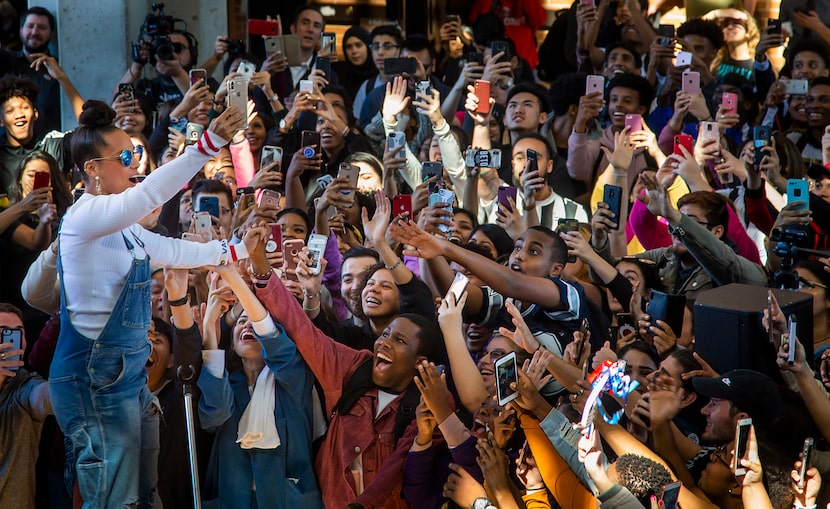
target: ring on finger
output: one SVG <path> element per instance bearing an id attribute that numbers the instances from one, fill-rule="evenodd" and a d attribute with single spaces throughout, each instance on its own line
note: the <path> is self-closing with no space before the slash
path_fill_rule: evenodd
<path id="1" fill-rule="evenodd" d="M 5 360 L 6 358 L 6 354 L 7 353 L 3 352 L 1 353 L 0 354 L 0 360 Z"/>

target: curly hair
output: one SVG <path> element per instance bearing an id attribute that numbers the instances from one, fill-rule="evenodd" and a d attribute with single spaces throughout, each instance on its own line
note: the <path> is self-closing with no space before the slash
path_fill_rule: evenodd
<path id="1" fill-rule="evenodd" d="M 616 466 L 618 484 L 626 488 L 641 501 L 648 501 L 651 495 L 660 495 L 661 487 L 673 481 L 670 472 L 660 463 L 645 457 L 633 454 L 624 454 L 617 459 Z"/>
<path id="2" fill-rule="evenodd" d="M 39 89 L 35 82 L 28 77 L 14 76 L 8 76 L 0 80 L 0 106 L 12 98 L 19 97 L 27 99 L 34 106 L 39 93 Z"/>

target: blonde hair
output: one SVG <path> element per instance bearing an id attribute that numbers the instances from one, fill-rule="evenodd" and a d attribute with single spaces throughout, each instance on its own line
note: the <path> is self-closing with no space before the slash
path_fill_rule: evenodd
<path id="1" fill-rule="evenodd" d="M 752 14 L 742 8 L 738 9 L 728 9 L 740 12 L 746 15 L 746 34 L 745 41 L 748 47 L 750 54 L 754 55 L 757 46 L 760 40 L 760 31 L 756 22 Z M 730 58 L 729 46 L 726 42 L 719 50 L 710 67 L 711 72 L 715 72 L 721 64 Z M 728 16 L 721 17 L 715 16 L 710 17 L 707 13 L 706 18 L 713 19 L 719 22 Z"/>

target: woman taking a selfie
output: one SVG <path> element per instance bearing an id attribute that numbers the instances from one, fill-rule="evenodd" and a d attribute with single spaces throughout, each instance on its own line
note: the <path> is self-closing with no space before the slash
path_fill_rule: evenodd
<path id="1" fill-rule="evenodd" d="M 123 507 L 141 504 L 152 505 L 155 494 L 159 415 L 148 387 L 145 365 L 152 348 L 147 338 L 151 319 L 150 300 L 150 258 L 157 264 L 174 267 L 191 267 L 226 264 L 248 256 L 244 245 L 229 246 L 224 240 L 201 243 L 182 241 L 153 234 L 135 223 L 171 198 L 239 129 L 244 113 L 231 108 L 215 120 L 195 145 L 188 147 L 184 154 L 138 183 L 140 147 L 134 147 L 128 134 L 114 126 L 115 111 L 101 101 L 86 101 L 71 143 L 71 158 L 84 175 L 86 193 L 66 212 L 59 234 L 58 272 L 61 279 L 61 330 L 50 374 L 50 390 L 56 418 L 64 434 L 71 440 L 78 484 L 86 508 Z M 187 300 L 171 302 L 171 306 L 187 305 Z"/>

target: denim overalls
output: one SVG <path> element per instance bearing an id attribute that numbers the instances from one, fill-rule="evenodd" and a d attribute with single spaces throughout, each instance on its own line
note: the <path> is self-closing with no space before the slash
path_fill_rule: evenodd
<path id="1" fill-rule="evenodd" d="M 70 441 L 76 465 L 76 474 L 84 509 L 108 509 L 142 507 L 162 507 L 156 494 L 158 450 L 160 446 L 158 408 L 148 387 L 145 366 L 151 350 L 148 334 L 151 319 L 150 298 L 150 271 L 149 256 L 138 260 L 133 244 L 122 232 L 122 237 L 133 258 L 132 266 L 127 276 L 125 285 L 102 332 L 96 341 L 80 334 L 70 321 L 63 284 L 61 288 L 60 335 L 50 372 L 50 392 L 55 415 L 62 430 Z M 64 270 L 59 254 L 57 262 L 58 274 L 64 283 Z M 143 243 L 133 234 L 136 243 L 143 247 Z"/>

